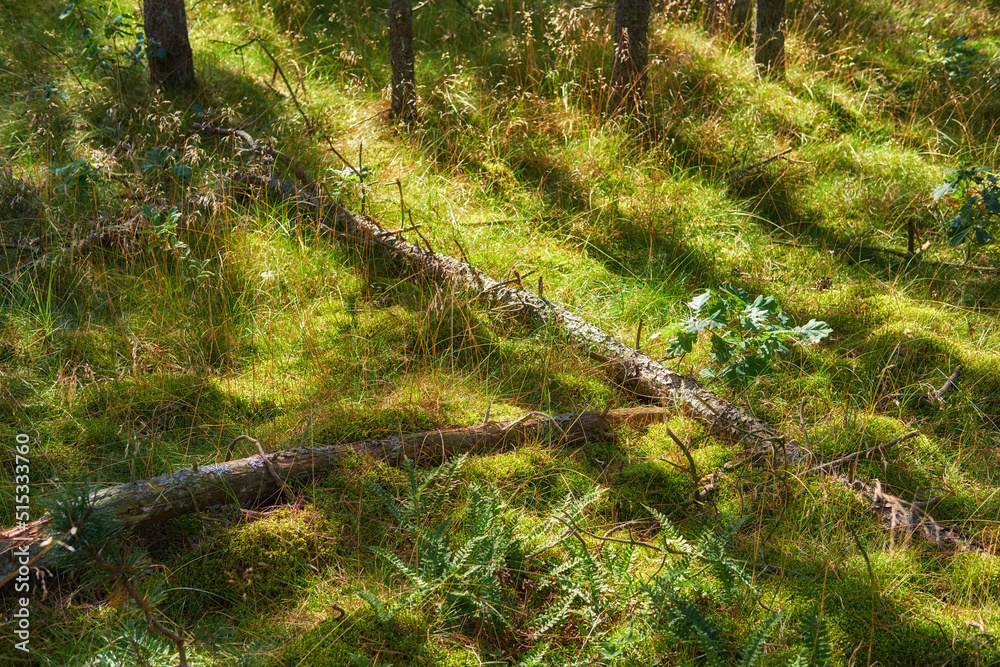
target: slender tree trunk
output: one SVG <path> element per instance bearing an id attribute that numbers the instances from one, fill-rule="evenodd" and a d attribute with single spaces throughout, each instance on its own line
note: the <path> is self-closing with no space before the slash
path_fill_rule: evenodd
<path id="1" fill-rule="evenodd" d="M 648 27 L 650 12 L 650 0 L 616 0 L 615 9 L 615 31 L 614 60 L 611 82 L 611 92 L 609 102 L 609 111 L 614 114 L 635 114 L 641 116 L 645 113 L 645 91 L 647 80 L 648 54 Z"/>
<path id="2" fill-rule="evenodd" d="M 636 407 L 603 412 L 597 411 L 522 419 L 507 423 L 490 422 L 467 427 L 453 427 L 351 443 L 308 448 L 297 448 L 235 460 L 181 469 L 139 482 L 101 489 L 96 502 L 105 511 L 127 526 L 154 524 L 175 516 L 235 502 L 257 502 L 281 492 L 284 485 L 312 480 L 328 471 L 352 452 L 397 465 L 406 457 L 422 463 L 438 463 L 463 453 L 502 451 L 526 442 L 536 442 L 552 438 L 562 446 L 583 442 L 626 424 L 640 426 L 662 421 L 670 415 L 663 407 Z M 4 579 L 13 575 L 20 564 L 17 554 L 37 556 L 49 522 L 47 515 L 28 524 L 0 530 L 0 589 Z"/>
<path id="3" fill-rule="evenodd" d="M 195 85 L 196 81 L 194 70 L 192 50 L 189 43 L 184 0 L 143 0 L 145 38 L 149 46 L 148 58 L 152 83 L 164 83 L 173 88 L 185 88 Z"/>
<path id="4" fill-rule="evenodd" d="M 410 120 L 415 117 L 416 103 L 412 16 L 412 0 L 390 0 L 388 13 L 389 17 L 390 60 L 392 72 L 391 106 L 393 114 L 405 120 Z"/>
<path id="5" fill-rule="evenodd" d="M 784 71 L 785 65 L 784 40 L 785 22 L 785 0 L 757 0 L 755 39 L 755 61 L 759 70 L 779 76 Z"/>

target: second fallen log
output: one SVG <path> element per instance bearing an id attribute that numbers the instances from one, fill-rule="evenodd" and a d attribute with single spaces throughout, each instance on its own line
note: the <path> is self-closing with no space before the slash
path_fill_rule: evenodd
<path id="1" fill-rule="evenodd" d="M 182 469 L 133 483 L 106 488 L 99 492 L 96 503 L 124 524 L 131 526 L 153 524 L 181 514 L 203 511 L 212 506 L 259 501 L 276 495 L 287 484 L 310 479 L 331 469 L 348 454 L 355 453 L 394 463 L 406 457 L 422 463 L 436 463 L 463 453 L 497 452 L 525 442 L 549 438 L 562 445 L 578 443 L 625 424 L 640 426 L 663 420 L 670 412 L 661 407 L 637 407 L 603 412 L 593 411 L 552 416 L 544 415 L 507 423 L 487 423 L 473 426 L 455 427 L 356 442 L 311 448 L 292 448 L 269 454 Z M 47 519 L 43 518 L 24 526 L 0 532 L 0 554 L 8 554 L 16 546 L 36 544 L 44 539 Z M 9 572 L 10 563 L 6 557 L 0 563 L 0 579 Z"/>

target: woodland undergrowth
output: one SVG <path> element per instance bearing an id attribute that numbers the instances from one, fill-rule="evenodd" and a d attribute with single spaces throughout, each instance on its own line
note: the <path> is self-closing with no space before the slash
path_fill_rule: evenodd
<path id="1" fill-rule="evenodd" d="M 199 87 L 188 92 L 149 85 L 134 2 L 0 4 L 0 441 L 29 440 L 31 517 L 69 507 L 88 530 L 61 533 L 78 558 L 39 572 L 31 587 L 31 654 L 7 641 L 16 597 L 6 588 L 1 599 L 4 664 L 47 665 L 178 664 L 219 665 L 988 665 L 1000 662 L 1000 565 L 995 554 L 1000 527 L 1000 344 L 996 180 L 1000 158 L 1000 8 L 980 1 L 790 0 L 785 77 L 761 79 L 748 49 L 703 29 L 701 2 L 653 3 L 648 123 L 606 116 L 614 8 L 537 0 L 422 3 L 415 14 L 419 118 L 405 125 L 388 118 L 386 22 L 381 6 L 337 0 L 187 3 Z M 247 196 L 239 175 L 297 181 L 289 166 L 235 138 L 196 131 L 194 123 L 245 130 L 262 145 L 291 156 L 328 197 L 425 247 L 465 260 L 490 276 L 535 290 L 774 426 L 819 461 L 842 460 L 837 477 L 776 456 L 759 466 L 705 422 L 679 412 L 667 422 L 569 446 L 555 438 L 429 467 L 348 457 L 332 472 L 265 505 L 206 509 L 145 529 L 117 530 L 93 507 L 93 489 L 223 460 L 233 439 L 246 433 L 271 451 L 522 417 L 629 406 L 636 400 L 609 378 L 605 362 L 570 344 L 556 327 L 534 325 L 405 272 L 361 246 L 339 243 L 295 197 Z M 948 551 L 880 520 L 849 483 L 867 483 L 983 548 Z M 0 526 L 15 525 L 16 445 L 0 453 Z"/>

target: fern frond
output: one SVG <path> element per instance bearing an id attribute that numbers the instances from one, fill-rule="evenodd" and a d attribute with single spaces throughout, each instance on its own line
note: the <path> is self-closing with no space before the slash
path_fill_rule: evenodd
<path id="1" fill-rule="evenodd" d="M 573 498 L 572 494 L 568 494 L 566 499 L 563 505 L 561 514 L 570 519 L 574 519 L 589 505 L 597 501 L 604 492 L 603 487 L 597 486 L 579 499 Z"/>
<path id="2" fill-rule="evenodd" d="M 672 619 L 672 625 L 677 625 L 697 637 L 700 645 L 705 654 L 707 664 L 713 667 L 724 667 L 722 656 L 725 646 L 721 630 L 695 606 L 686 602 L 679 602 L 668 611 Z M 683 633 L 677 633 L 679 637 L 683 639 Z"/>
<path id="3" fill-rule="evenodd" d="M 386 550 L 379 547 L 368 547 L 372 552 L 383 557 L 390 562 L 396 570 L 402 574 L 415 586 L 419 588 L 423 587 L 425 584 L 419 576 L 417 570 L 404 563 L 398 556 Z"/>
<path id="4" fill-rule="evenodd" d="M 660 536 L 665 546 L 670 551 L 681 552 L 687 554 L 695 554 L 695 547 L 683 537 L 672 524 L 667 517 L 657 510 L 646 505 L 642 505 L 654 518 L 660 527 Z"/>
<path id="5" fill-rule="evenodd" d="M 536 619 L 533 630 L 535 635 L 541 635 L 545 633 L 569 616 L 571 606 L 576 598 L 576 593 L 572 591 L 557 600 L 543 615 Z"/>
<path id="6" fill-rule="evenodd" d="M 409 506 L 394 499 L 379 485 L 373 482 L 369 481 L 366 483 L 369 489 L 376 494 L 384 505 L 404 530 L 413 530 L 415 527 L 411 519 L 411 511 Z"/>
<path id="7" fill-rule="evenodd" d="M 749 635 L 740 652 L 742 658 L 738 667 L 753 667 L 758 661 L 762 654 L 764 645 L 773 627 L 781 620 L 782 614 L 779 612 L 770 615 L 766 622 L 758 627 Z"/>
<path id="8" fill-rule="evenodd" d="M 833 650 L 829 640 L 826 621 L 820 614 L 817 604 L 813 609 L 802 621 L 801 628 L 803 639 L 803 645 L 799 656 L 807 659 L 805 664 L 811 667 L 831 667 Z"/>
<path id="9" fill-rule="evenodd" d="M 546 642 L 539 645 L 530 651 L 518 662 L 517 667 L 540 667 L 545 664 L 543 661 L 549 650 L 550 644 Z"/>
<path id="10" fill-rule="evenodd" d="M 384 604 L 380 598 L 365 590 L 357 590 L 358 596 L 365 600 L 372 608 L 380 622 L 387 622 L 391 620 L 399 608 L 389 608 Z"/>

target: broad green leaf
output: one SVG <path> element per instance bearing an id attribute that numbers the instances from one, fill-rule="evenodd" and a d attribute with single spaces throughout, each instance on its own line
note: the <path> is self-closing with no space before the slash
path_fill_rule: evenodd
<path id="1" fill-rule="evenodd" d="M 727 311 L 723 308 L 712 313 L 707 319 L 707 327 L 714 329 L 723 328 L 728 325 Z"/>
<path id="2" fill-rule="evenodd" d="M 832 334 L 832 328 L 826 322 L 811 319 L 808 323 L 794 330 L 800 339 L 804 337 L 809 344 L 817 343 Z"/>
<path id="3" fill-rule="evenodd" d="M 955 191 L 957 185 L 953 182 L 946 182 L 933 190 L 932 193 L 933 199 L 937 201 Z"/>
<path id="4" fill-rule="evenodd" d="M 711 354 L 713 359 L 721 363 L 727 363 L 734 353 L 733 344 L 713 333 L 710 340 L 712 349 Z"/>
<path id="5" fill-rule="evenodd" d="M 712 296 L 711 290 L 706 290 L 705 292 L 695 297 L 692 301 L 687 304 L 697 314 L 699 314 L 702 308 L 708 303 Z"/>
<path id="6" fill-rule="evenodd" d="M 950 242 L 951 246 L 956 246 L 962 243 L 966 238 L 968 234 L 972 231 L 972 227 L 967 227 L 963 229 L 952 235 Z"/>
<path id="7" fill-rule="evenodd" d="M 976 243 L 980 245 L 985 245 L 994 241 L 996 239 L 985 230 L 979 227 L 974 228 L 975 239 Z"/>

